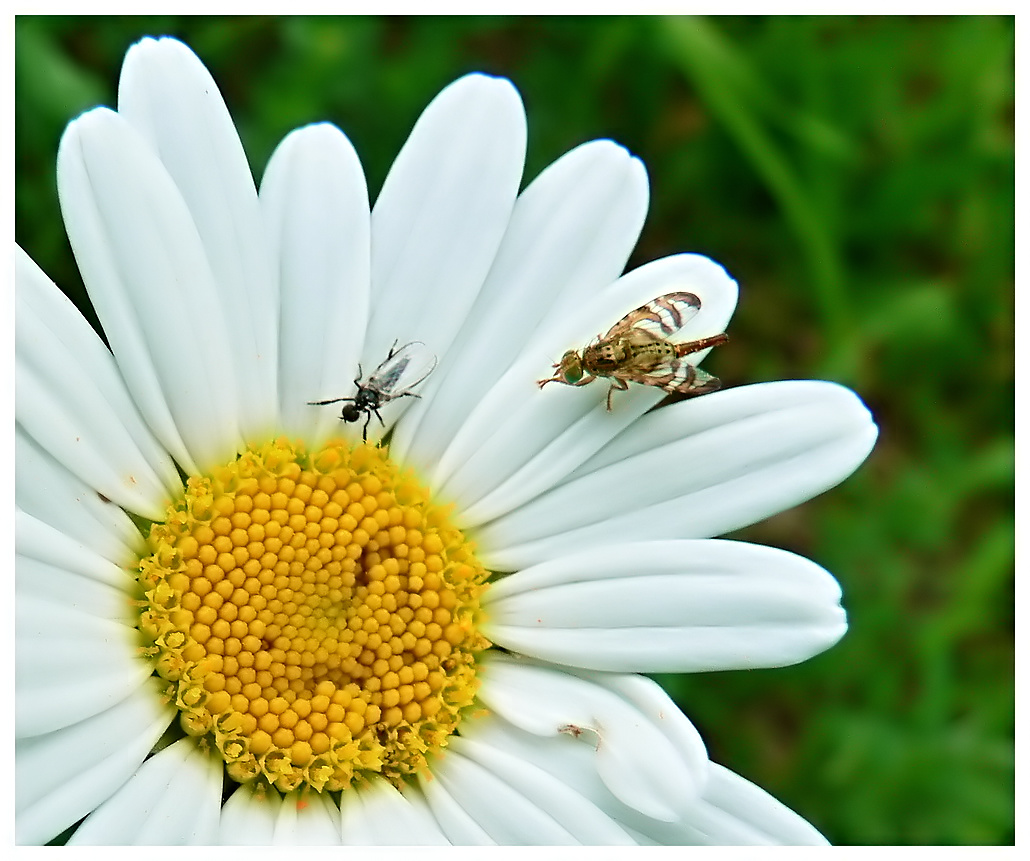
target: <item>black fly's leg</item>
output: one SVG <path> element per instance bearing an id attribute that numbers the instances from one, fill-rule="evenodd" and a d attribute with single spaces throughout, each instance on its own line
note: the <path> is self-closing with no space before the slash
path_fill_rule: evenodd
<path id="1" fill-rule="evenodd" d="M 385 428 L 385 423 L 377 409 L 373 406 L 370 405 L 367 413 L 367 417 L 363 429 L 363 441 L 367 441 L 367 429 L 371 420 L 373 412 Z"/>
<path id="2" fill-rule="evenodd" d="M 386 361 L 390 359 L 395 355 L 397 344 L 400 339 L 395 339 L 395 340 L 389 351 Z"/>
<path id="3" fill-rule="evenodd" d="M 308 405 L 326 405 L 339 402 L 355 401 L 357 398 L 351 397 L 311 402 L 307 402 Z M 362 376 L 362 372 L 360 362 L 358 365 L 358 376 L 353 382 L 360 392 L 360 380 Z"/>
<path id="4" fill-rule="evenodd" d="M 326 405 L 339 402 L 350 401 L 354 401 L 356 398 L 340 398 L 336 399 L 326 400 L 314 402 L 306 402 L 310 405 Z"/>

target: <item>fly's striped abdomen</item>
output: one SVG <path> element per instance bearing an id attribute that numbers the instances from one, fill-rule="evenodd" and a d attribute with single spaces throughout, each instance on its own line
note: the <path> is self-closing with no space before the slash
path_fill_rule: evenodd
<path id="1" fill-rule="evenodd" d="M 722 333 L 720 334 L 711 336 L 682 344 L 675 345 L 675 356 L 681 356 L 688 355 L 706 349 L 724 344 L 729 340 L 728 335 Z"/>
<path id="2" fill-rule="evenodd" d="M 661 341 L 657 341 L 649 343 L 627 345 L 627 357 L 621 366 L 625 369 L 649 370 L 675 357 L 676 350 L 674 345 Z"/>

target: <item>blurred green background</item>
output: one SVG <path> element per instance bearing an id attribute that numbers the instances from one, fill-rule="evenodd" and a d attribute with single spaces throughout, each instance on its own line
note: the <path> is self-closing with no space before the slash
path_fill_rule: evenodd
<path id="1" fill-rule="evenodd" d="M 379 18 L 21 17 L 16 23 L 16 233 L 18 242 L 77 302 L 85 299 L 60 221 L 53 173 L 61 129 L 75 114 L 100 102 L 112 105 L 125 48 L 142 35 L 179 35 L 213 72 L 234 115 L 257 178 L 279 138 L 295 126 L 328 118 L 347 131 L 363 160 L 373 197 L 419 112 L 443 85 L 470 70 L 510 76 L 523 95 L 529 119 L 527 181 L 563 152 L 585 140 L 611 136 L 644 160 L 652 183 L 651 212 L 631 266 L 680 250 L 702 252 L 723 263 L 742 285 L 730 346 L 713 354 L 706 366 L 730 385 L 789 378 L 829 378 L 856 389 L 874 412 L 882 433 L 870 460 L 842 487 L 734 536 L 790 549 L 817 560 L 841 580 L 852 627 L 840 645 L 802 666 L 767 671 L 659 677 L 703 733 L 713 758 L 752 780 L 812 821 L 832 842 L 847 844 L 1004 844 L 1014 842 L 1014 512 L 1014 20 L 1006 17 L 686 17 L 457 17 Z"/>

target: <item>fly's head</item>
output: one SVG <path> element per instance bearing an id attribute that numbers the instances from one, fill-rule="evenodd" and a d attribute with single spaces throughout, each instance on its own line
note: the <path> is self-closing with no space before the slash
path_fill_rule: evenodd
<path id="1" fill-rule="evenodd" d="M 347 422 L 356 422 L 362 417 L 362 410 L 354 403 L 344 404 L 341 410 L 341 419 Z"/>
<path id="2" fill-rule="evenodd" d="M 584 373 L 583 368 L 583 362 L 579 354 L 576 350 L 569 350 L 562 357 L 559 363 L 555 365 L 563 382 L 570 385 L 574 385 L 582 379 Z"/>

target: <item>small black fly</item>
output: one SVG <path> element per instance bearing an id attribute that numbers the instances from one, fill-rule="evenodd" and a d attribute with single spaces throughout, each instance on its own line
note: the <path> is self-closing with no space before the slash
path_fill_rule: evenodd
<path id="1" fill-rule="evenodd" d="M 397 350 L 395 341 L 386 359 L 363 381 L 360 363 L 358 367 L 358 376 L 354 381 L 357 390 L 354 397 L 340 398 L 307 403 L 311 405 L 325 405 L 340 402 L 347 402 L 341 409 L 340 420 L 348 422 L 357 422 L 364 414 L 363 440 L 367 440 L 367 429 L 373 413 L 385 427 L 379 408 L 391 401 L 403 397 L 421 397 L 411 390 L 424 380 L 434 369 L 438 359 L 419 341 L 409 342 Z"/>

